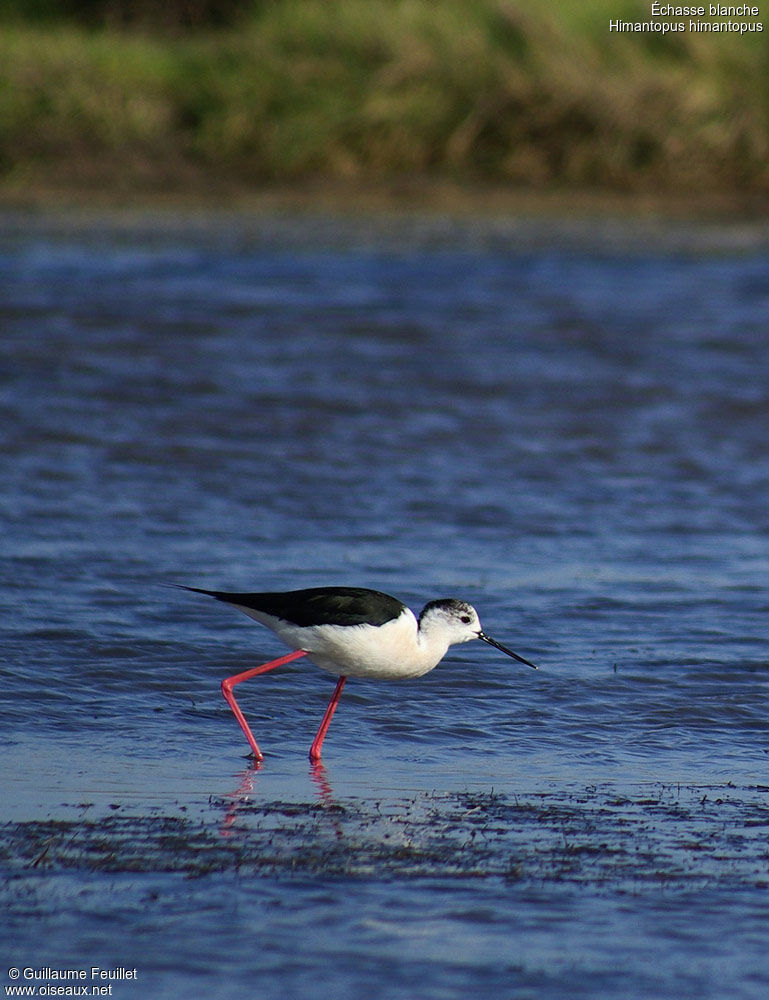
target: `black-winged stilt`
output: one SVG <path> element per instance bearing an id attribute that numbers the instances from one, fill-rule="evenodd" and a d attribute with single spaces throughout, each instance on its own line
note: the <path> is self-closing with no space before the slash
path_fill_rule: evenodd
<path id="1" fill-rule="evenodd" d="M 375 590 L 346 587 L 312 588 L 285 592 L 239 593 L 183 587 L 190 591 L 207 595 L 237 608 L 272 630 L 293 652 L 223 680 L 222 691 L 249 742 L 257 762 L 264 758 L 231 689 L 239 683 L 306 655 L 319 667 L 340 677 L 309 752 L 310 761 L 320 761 L 322 744 L 338 702 L 347 677 L 397 679 L 418 677 L 432 670 L 442 659 L 451 645 L 480 639 L 520 662 L 537 669 L 533 664 L 483 632 L 476 610 L 468 603 L 453 598 L 430 601 L 417 618 L 400 600 Z"/>

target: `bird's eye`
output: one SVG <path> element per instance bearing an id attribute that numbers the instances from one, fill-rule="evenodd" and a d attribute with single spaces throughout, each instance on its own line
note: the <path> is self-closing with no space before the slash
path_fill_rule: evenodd
<path id="1" fill-rule="evenodd" d="M 465 624 L 469 624 L 472 620 L 470 616 L 464 615 L 460 617 L 461 622 Z"/>

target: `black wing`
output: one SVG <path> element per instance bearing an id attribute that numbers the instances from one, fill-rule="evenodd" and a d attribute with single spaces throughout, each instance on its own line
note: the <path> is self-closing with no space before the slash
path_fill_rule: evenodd
<path id="1" fill-rule="evenodd" d="M 347 626 L 366 624 L 380 626 L 398 617 L 406 607 L 399 600 L 380 592 L 368 589 L 343 587 L 313 588 L 284 592 L 243 593 L 203 590 L 199 588 L 185 587 L 185 589 L 211 596 L 226 603 L 262 612 L 301 627 L 328 624 Z"/>

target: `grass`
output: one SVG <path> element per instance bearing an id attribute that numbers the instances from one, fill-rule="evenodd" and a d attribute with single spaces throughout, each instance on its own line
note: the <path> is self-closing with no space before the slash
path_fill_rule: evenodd
<path id="1" fill-rule="evenodd" d="M 533 0 L 440 0 L 273 0 L 259 5 L 237 29 L 170 35 L 8 22 L 0 32 L 0 185 L 17 190 L 30 183 L 111 188 L 178 190 L 191 183 L 248 187 L 321 180 L 370 184 L 417 176 L 516 186 L 531 190 L 692 191 L 756 195 L 769 193 L 769 31 L 746 36 L 609 34 L 608 19 L 648 20 L 648 5 L 628 0 L 566 0 L 549 5 Z"/>

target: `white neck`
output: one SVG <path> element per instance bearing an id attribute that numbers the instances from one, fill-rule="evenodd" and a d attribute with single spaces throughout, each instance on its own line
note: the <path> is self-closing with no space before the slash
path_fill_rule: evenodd
<path id="1" fill-rule="evenodd" d="M 419 626 L 417 634 L 417 642 L 420 658 L 425 665 L 426 670 L 431 669 L 439 663 L 446 654 L 450 645 L 446 638 L 445 629 L 431 627 L 428 620 L 425 627 Z"/>

